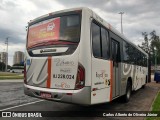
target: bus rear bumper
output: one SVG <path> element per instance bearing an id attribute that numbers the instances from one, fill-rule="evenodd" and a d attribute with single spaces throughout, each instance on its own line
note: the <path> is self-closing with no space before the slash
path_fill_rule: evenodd
<path id="1" fill-rule="evenodd" d="M 90 105 L 91 103 L 91 87 L 85 87 L 79 90 L 64 90 L 56 89 L 42 88 L 28 85 L 24 84 L 24 93 L 29 96 L 36 97 L 38 98 L 45 99 L 53 101 L 62 102 L 71 103 L 85 105 Z M 51 96 L 52 97 L 48 98 L 41 97 L 41 92 L 46 93 L 52 94 L 51 95 Z"/>

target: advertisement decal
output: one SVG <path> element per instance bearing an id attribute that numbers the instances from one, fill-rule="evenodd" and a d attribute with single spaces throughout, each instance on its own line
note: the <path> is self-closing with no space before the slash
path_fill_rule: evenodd
<path id="1" fill-rule="evenodd" d="M 30 47 L 38 43 L 41 43 L 45 41 L 55 40 L 56 42 L 59 38 L 60 24 L 60 18 L 56 18 L 51 20 L 50 20 L 46 22 L 41 23 L 30 27 L 29 29 L 28 38 L 28 47 Z"/>

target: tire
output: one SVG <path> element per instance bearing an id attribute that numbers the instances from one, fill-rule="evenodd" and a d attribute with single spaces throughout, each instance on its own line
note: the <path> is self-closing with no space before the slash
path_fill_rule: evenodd
<path id="1" fill-rule="evenodd" d="M 129 102 L 131 96 L 132 88 L 131 82 L 128 81 L 127 84 L 126 88 L 126 92 L 124 96 L 123 95 L 123 100 L 125 103 Z"/>

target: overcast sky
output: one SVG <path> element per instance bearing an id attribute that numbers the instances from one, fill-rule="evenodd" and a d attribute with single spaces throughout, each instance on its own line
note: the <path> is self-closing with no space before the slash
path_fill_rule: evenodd
<path id="1" fill-rule="evenodd" d="M 156 30 L 157 35 L 160 35 L 160 0 L 0 0 L 0 52 L 5 51 L 6 51 L 6 47 L 5 42 L 6 37 L 10 37 L 9 40 L 9 64 L 12 65 L 13 63 L 13 55 L 15 51 L 24 51 L 25 49 L 26 36 L 25 25 L 26 27 L 28 21 L 33 19 L 44 14 L 68 8 L 79 7 L 88 7 L 94 11 L 119 31 L 120 31 L 120 16 L 119 12 L 122 11 L 126 14 L 123 15 L 123 27 L 124 35 L 136 44 L 140 44 L 143 40 L 141 33 L 144 32 L 151 32 L 152 30 Z"/>

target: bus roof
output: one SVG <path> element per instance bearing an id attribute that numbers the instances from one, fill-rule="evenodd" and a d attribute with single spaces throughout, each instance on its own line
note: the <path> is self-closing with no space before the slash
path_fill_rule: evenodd
<path id="1" fill-rule="evenodd" d="M 49 13 L 41 16 L 29 21 L 29 23 L 31 23 L 43 18 L 47 17 L 51 15 L 57 14 L 65 12 L 75 11 L 84 10 L 93 11 L 86 7 L 80 7 L 78 8 L 73 8 L 61 10 Z"/>
<path id="2" fill-rule="evenodd" d="M 108 23 L 98 15 L 92 10 L 86 7 L 77 7 L 79 8 L 74 8 L 66 9 L 62 10 L 49 13 L 36 18 L 32 20 L 30 20 L 29 24 L 36 21 L 49 16 L 52 15 L 61 13 L 65 12 L 76 11 L 82 10 L 83 11 L 89 11 L 87 12 L 91 13 L 92 16 L 95 15 L 99 17 L 99 18 L 103 20 L 103 24 L 101 21 L 102 24 L 110 30 L 117 35 L 130 44 L 136 48 L 143 53 L 148 57 L 148 54 L 143 50 L 139 47 L 137 46 L 128 39 L 122 34 Z"/>

